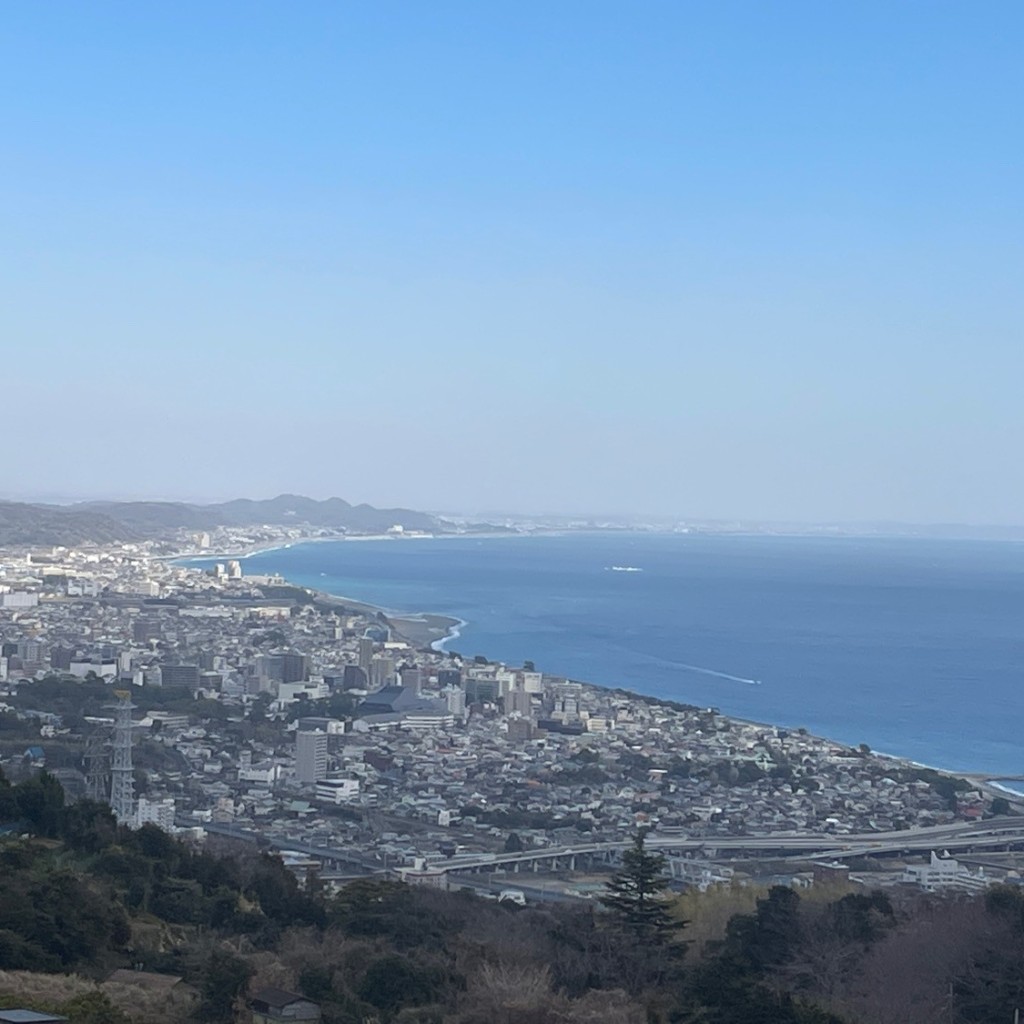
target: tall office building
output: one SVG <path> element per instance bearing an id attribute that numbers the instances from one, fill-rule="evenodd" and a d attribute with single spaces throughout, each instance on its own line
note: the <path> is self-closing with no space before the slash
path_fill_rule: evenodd
<path id="1" fill-rule="evenodd" d="M 514 689 L 507 692 L 503 698 L 505 715 L 511 715 L 517 713 L 524 717 L 529 717 L 532 709 L 531 694 L 524 689 Z"/>
<path id="2" fill-rule="evenodd" d="M 370 689 L 376 690 L 393 684 L 395 676 L 395 662 L 393 657 L 384 655 L 374 656 L 371 662 L 369 675 Z"/>
<path id="3" fill-rule="evenodd" d="M 358 640 L 358 665 L 368 677 L 374 653 L 374 640 L 365 637 Z"/>
<path id="4" fill-rule="evenodd" d="M 73 649 L 69 647 L 58 646 L 51 649 L 50 654 L 50 664 L 51 668 L 61 671 L 69 671 L 71 663 L 75 653 Z"/>
<path id="5" fill-rule="evenodd" d="M 254 674 L 264 679 L 276 682 L 283 682 L 283 668 L 284 660 L 282 654 L 259 654 L 253 660 L 253 666 Z"/>
<path id="6" fill-rule="evenodd" d="M 281 681 L 286 683 L 304 681 L 309 677 L 310 665 L 309 656 L 293 651 L 285 653 L 282 657 L 282 676 Z"/>
<path id="7" fill-rule="evenodd" d="M 328 751 L 328 737 L 326 732 L 310 732 L 298 731 L 296 735 L 296 778 L 303 783 L 314 783 L 327 777 Z"/>
<path id="8" fill-rule="evenodd" d="M 467 701 L 473 703 L 495 701 L 500 697 L 500 684 L 498 680 L 493 678 L 470 678 L 465 681 L 464 686 Z"/>
<path id="9" fill-rule="evenodd" d="M 162 685 L 169 687 L 180 687 L 187 688 L 193 691 L 198 688 L 199 680 L 199 669 L 197 665 L 172 665 L 166 664 L 161 666 Z"/>
<path id="10" fill-rule="evenodd" d="M 343 672 L 341 685 L 343 689 L 366 689 L 368 682 L 368 672 L 358 665 L 346 665 Z"/>

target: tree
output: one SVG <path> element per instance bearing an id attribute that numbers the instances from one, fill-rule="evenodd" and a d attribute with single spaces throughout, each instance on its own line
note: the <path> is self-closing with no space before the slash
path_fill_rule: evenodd
<path id="1" fill-rule="evenodd" d="M 91 991 L 76 996 L 61 1006 L 61 1013 L 67 1016 L 72 1024 L 131 1024 L 130 1018 L 122 1011 L 113 1005 L 106 995 L 98 991 Z"/>
<path id="2" fill-rule="evenodd" d="M 8 822 L 17 819 L 20 813 L 17 798 L 13 788 L 0 769 L 0 822 Z"/>
<path id="3" fill-rule="evenodd" d="M 600 901 L 606 907 L 618 915 L 623 923 L 635 934 L 638 942 L 668 944 L 674 932 L 684 927 L 686 923 L 670 915 L 665 892 L 667 881 L 664 874 L 666 862 L 663 855 L 645 850 L 646 830 L 641 829 L 633 836 L 633 846 L 623 853 L 622 868 L 612 876 Z"/>
<path id="4" fill-rule="evenodd" d="M 214 949 L 207 962 L 203 975 L 202 987 L 203 1001 L 197 1014 L 203 1019 L 213 1021 L 224 1021 L 231 1020 L 233 1016 L 232 1010 L 235 1000 L 244 989 L 253 973 L 253 968 L 244 960 L 225 950 Z"/>
<path id="5" fill-rule="evenodd" d="M 504 845 L 504 852 L 509 853 L 518 853 L 523 851 L 523 844 L 521 839 L 517 833 L 511 832 L 508 836 Z"/>
<path id="6" fill-rule="evenodd" d="M 420 1005 L 432 1002 L 440 993 L 443 981 L 443 974 L 436 968 L 416 964 L 405 957 L 389 955 L 372 962 L 356 990 L 359 997 L 390 1015 L 402 1007 Z"/>
<path id="7" fill-rule="evenodd" d="M 64 789 L 55 777 L 44 770 L 14 788 L 14 792 L 21 817 L 25 819 L 37 834 L 49 837 L 56 837 L 59 831 L 64 805 Z"/>
<path id="8" fill-rule="evenodd" d="M 1011 813 L 1011 806 L 1008 800 L 1003 797 L 997 797 L 992 800 L 990 807 L 990 813 L 993 816 L 1008 815 Z"/>

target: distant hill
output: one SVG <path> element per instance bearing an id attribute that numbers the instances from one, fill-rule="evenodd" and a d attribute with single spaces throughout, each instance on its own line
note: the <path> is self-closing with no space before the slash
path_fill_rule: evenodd
<path id="1" fill-rule="evenodd" d="M 7 546 L 40 545 L 44 546 L 73 544 L 85 542 L 108 543 L 131 540 L 134 536 L 130 528 L 111 516 L 92 511 L 69 507 L 9 502 L 0 502 L 0 545 Z"/>
<path id="2" fill-rule="evenodd" d="M 383 532 L 397 524 L 409 530 L 435 531 L 445 528 L 442 521 L 428 514 L 403 508 L 378 509 L 366 504 L 353 505 L 339 498 L 331 498 L 321 501 L 297 495 L 282 495 L 268 500 L 239 499 L 223 503 L 206 505 L 172 502 L 88 502 L 65 506 L 0 501 L 0 546 L 73 544 L 90 541 L 105 543 L 158 537 L 179 529 L 208 530 L 219 526 L 288 525 L 307 524 L 311 526 L 366 533 Z"/>

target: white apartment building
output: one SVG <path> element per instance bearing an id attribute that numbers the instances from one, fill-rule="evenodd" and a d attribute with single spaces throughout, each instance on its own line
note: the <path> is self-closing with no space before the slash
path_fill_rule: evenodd
<path id="1" fill-rule="evenodd" d="M 135 827 L 139 828 L 148 823 L 156 825 L 166 831 L 170 831 L 174 828 L 175 812 L 174 800 L 170 797 L 158 800 L 151 800 L 145 797 L 139 797 L 137 804 L 135 819 Z"/>
<path id="2" fill-rule="evenodd" d="M 328 739 L 327 732 L 296 732 L 296 778 L 302 783 L 315 783 L 326 779 L 328 760 Z"/>

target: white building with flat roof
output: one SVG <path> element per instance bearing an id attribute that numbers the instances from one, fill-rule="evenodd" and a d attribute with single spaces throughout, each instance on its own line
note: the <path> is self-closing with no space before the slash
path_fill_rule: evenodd
<path id="1" fill-rule="evenodd" d="M 316 799 L 335 804 L 341 804 L 355 799 L 359 796 L 360 786 L 359 780 L 345 779 L 326 779 L 316 782 Z"/>
<path id="2" fill-rule="evenodd" d="M 175 806 L 173 798 L 166 798 L 158 800 L 152 800 L 145 797 L 140 797 L 137 802 L 135 827 L 141 827 L 145 824 L 154 824 L 166 831 L 170 831 L 174 828 L 175 812 Z"/>

